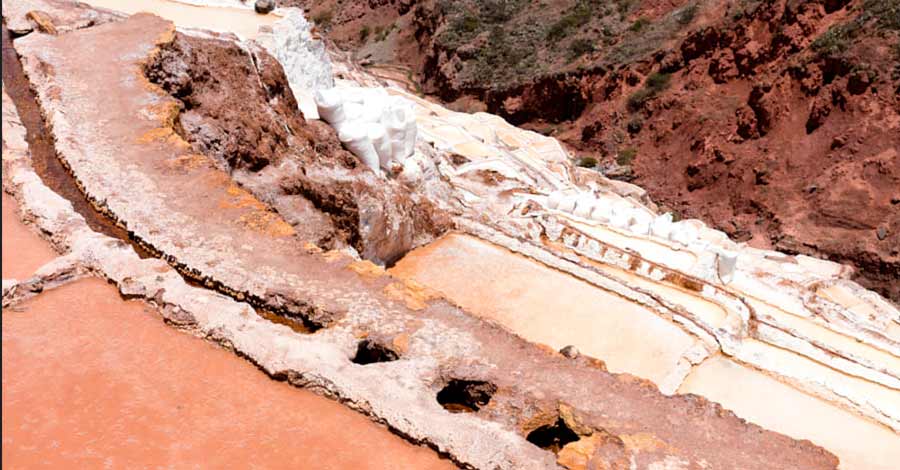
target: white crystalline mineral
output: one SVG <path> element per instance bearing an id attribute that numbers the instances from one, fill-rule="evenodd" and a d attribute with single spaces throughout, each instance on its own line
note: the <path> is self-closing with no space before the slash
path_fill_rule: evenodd
<path id="1" fill-rule="evenodd" d="M 569 213 L 573 212 L 576 206 L 578 195 L 566 195 L 561 201 L 558 207 L 558 210 Z"/>
<path id="2" fill-rule="evenodd" d="M 592 212 L 596 200 L 593 195 L 589 193 L 586 193 L 579 196 L 576 203 L 576 207 L 574 211 L 574 215 L 585 218 L 589 218 Z"/>
<path id="3" fill-rule="evenodd" d="M 651 224 L 651 231 L 652 235 L 661 238 L 668 239 L 672 231 L 673 217 L 671 213 L 665 213 L 655 218 Z"/>
<path id="4" fill-rule="evenodd" d="M 699 237 L 699 231 L 697 227 L 689 221 L 679 221 L 681 222 L 674 223 L 669 238 L 670 240 L 681 244 L 687 246 L 694 242 Z"/>
<path id="5" fill-rule="evenodd" d="M 298 8 L 286 8 L 281 10 L 284 15 L 283 19 L 275 22 L 271 27 L 271 31 L 261 31 L 255 40 L 282 65 L 292 91 L 305 117 L 309 119 L 316 118 L 314 114 L 316 107 L 312 97 L 316 91 L 330 88 L 334 86 L 332 66 L 323 42 L 313 38 L 310 24 Z"/>
<path id="6" fill-rule="evenodd" d="M 555 191 L 550 193 L 547 199 L 547 207 L 550 209 L 558 209 L 561 202 L 564 197 L 564 193 L 561 191 Z"/>
<path id="7" fill-rule="evenodd" d="M 364 124 L 360 123 L 347 123 L 341 127 L 339 134 L 339 138 L 344 145 L 366 165 L 375 172 L 379 173 L 379 158 L 374 147 Z"/>
<path id="8" fill-rule="evenodd" d="M 411 105 L 403 98 L 390 96 L 383 88 L 337 87 L 316 92 L 315 99 L 319 115 L 337 130 L 340 139 L 346 147 L 377 173 L 379 168 L 388 170 L 394 161 L 405 168 L 404 161 L 414 154 L 417 134 L 415 116 Z"/>
<path id="9" fill-rule="evenodd" d="M 591 219 L 595 221 L 604 223 L 609 221 L 609 216 L 610 214 L 608 206 L 602 204 L 602 200 L 595 204 L 591 214 Z"/>
<path id="10" fill-rule="evenodd" d="M 635 210 L 630 204 L 623 200 L 616 200 L 612 206 L 612 214 L 610 218 L 610 224 L 615 227 L 626 229 L 633 223 L 634 214 Z"/>
<path id="11" fill-rule="evenodd" d="M 648 235 L 651 229 L 651 225 L 653 221 L 653 217 L 648 213 L 637 208 L 633 213 L 633 220 L 629 229 L 634 233 L 642 235 Z"/>
<path id="12" fill-rule="evenodd" d="M 726 284 L 730 283 L 733 278 L 738 258 L 738 252 L 722 249 L 718 251 L 717 266 L 717 270 L 719 278 L 722 282 Z"/>

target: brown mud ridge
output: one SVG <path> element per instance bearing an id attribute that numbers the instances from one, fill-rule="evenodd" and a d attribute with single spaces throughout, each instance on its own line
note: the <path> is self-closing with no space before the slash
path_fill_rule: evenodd
<path id="1" fill-rule="evenodd" d="M 244 169 L 229 167 L 240 161 L 214 151 L 213 140 L 185 141 L 175 129 L 192 139 L 200 135 L 186 131 L 186 121 L 220 125 L 215 112 L 203 115 L 204 101 L 176 100 L 141 75 L 189 46 L 196 57 L 213 57 L 218 43 L 186 40 L 167 22 L 145 13 L 127 19 L 57 36 L 34 33 L 15 42 L 55 140 L 59 156 L 92 204 L 129 229 L 129 234 L 187 276 L 200 278 L 239 301 L 253 299 L 323 324 L 316 334 L 300 335 L 256 317 L 232 300 L 178 284 L 156 260 L 131 260 L 113 263 L 119 288 L 162 304 L 179 301 L 182 307 L 164 310 L 181 325 L 237 350 L 272 375 L 335 397 L 387 424 L 396 432 L 450 454 L 461 465 L 491 468 L 555 468 L 557 456 L 574 467 L 641 468 L 664 465 L 668 468 L 836 468 L 836 457 L 807 441 L 798 441 L 745 422 L 718 405 L 695 395 L 664 396 L 650 383 L 625 374 L 612 374 L 589 358 L 568 359 L 475 318 L 413 284 L 398 282 L 367 262 L 313 248 L 290 225 L 230 179 Z M 293 155 L 299 174 L 322 171 L 314 154 Z M 246 102 L 269 100 L 270 94 L 253 94 L 242 76 L 237 86 Z M 282 69 L 272 60 L 272 81 L 287 89 Z M 99 259 L 122 247 L 96 246 Z M 273 138 L 273 166 L 281 159 L 278 140 Z M 249 56 L 232 49 L 231 60 L 245 62 Z M 176 116 L 198 109 L 196 116 L 176 122 Z M 324 148 L 324 158 L 341 158 Z M 140 274 L 130 278 L 126 270 L 135 268 Z M 340 168 L 352 177 L 354 168 Z"/>
<path id="2" fill-rule="evenodd" d="M 900 303 L 900 64 L 900 5 L 894 0 L 783 0 L 704 2 L 646 0 L 606 2 L 562 1 L 358 2 L 335 0 L 328 2 L 293 2 L 307 7 L 310 16 L 340 47 L 356 50 L 358 60 L 405 64 L 416 74 L 425 92 L 463 110 L 485 109 L 518 124 L 559 138 L 583 157 L 594 157 L 607 176 L 627 179 L 646 189 L 654 201 L 685 218 L 697 218 L 753 246 L 820 257 L 857 267 L 856 282 Z M 359 32 L 364 26 L 371 32 L 363 39 Z"/>

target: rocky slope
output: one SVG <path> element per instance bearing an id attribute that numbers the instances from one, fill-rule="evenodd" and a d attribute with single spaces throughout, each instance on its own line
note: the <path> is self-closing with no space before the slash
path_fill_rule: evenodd
<path id="1" fill-rule="evenodd" d="M 486 109 L 518 124 L 560 138 L 580 156 L 582 164 L 645 187 L 655 201 L 679 215 L 699 218 L 751 245 L 825 257 L 858 267 L 858 282 L 900 301 L 900 103 L 900 4 L 894 0 L 820 0 L 710 1 L 656 0 L 604 2 L 503 0 L 334 2 L 281 2 L 306 6 L 312 19 L 341 47 L 354 50 L 362 63 L 405 65 L 424 92 L 464 110 Z"/>
<path id="2" fill-rule="evenodd" d="M 179 33 L 145 68 L 148 78 L 179 100 L 180 111 L 173 116 L 176 131 L 186 139 L 197 153 L 212 156 L 218 165 L 253 193 L 277 209 L 303 238 L 326 248 L 352 247 L 363 256 L 380 263 L 391 262 L 449 228 L 449 220 L 434 210 L 431 204 L 399 184 L 386 183 L 364 170 L 358 160 L 342 148 L 333 130 L 321 121 L 307 121 L 303 118 L 281 66 L 266 52 L 257 46 L 245 50 L 234 42 L 185 36 Z"/>

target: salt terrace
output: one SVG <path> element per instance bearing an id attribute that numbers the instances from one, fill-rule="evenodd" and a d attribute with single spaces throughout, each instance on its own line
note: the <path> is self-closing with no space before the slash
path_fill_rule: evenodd
<path id="1" fill-rule="evenodd" d="M 169 324 L 232 349 L 271 376 L 342 402 L 414 443 L 426 444 L 465 468 L 891 468 L 900 458 L 900 311 L 850 280 L 848 268 L 823 260 L 750 248 L 695 220 L 676 221 L 659 210 L 642 189 L 572 165 L 565 149 L 555 139 L 514 127 L 495 115 L 456 113 L 354 65 L 345 54 L 324 47 L 299 10 L 282 9 L 261 17 L 223 0 L 213 7 L 137 1 L 149 13 L 117 12 L 52 0 L 3 1 L 5 23 L 20 36 L 13 43 L 53 138 L 58 158 L 94 213 L 126 230 L 119 240 L 90 226 L 71 202 L 47 188 L 46 177 L 33 163 L 17 108 L 28 104 L 3 94 L 3 188 L 63 255 L 22 280 L 3 280 L 4 308 L 38 293 L 87 274 L 106 278 L 124 295 L 151 304 Z M 261 104 L 271 116 L 283 116 L 284 97 L 273 98 L 273 82 L 288 82 L 297 115 L 284 123 L 288 145 L 261 171 L 248 171 L 197 143 L 181 97 L 167 88 L 169 65 L 159 58 L 182 50 L 201 51 L 213 46 L 234 48 L 260 88 Z M 342 142 L 361 162 L 338 172 L 316 158 L 321 137 Z M 203 21 L 186 21 L 188 8 L 211 13 Z M 345 214 L 330 204 L 349 200 L 356 209 Z M 278 192 L 288 180 L 303 190 Z M 298 126 L 313 136 L 304 148 Z M 311 238 L 318 223 L 327 236 Z M 328 182 L 350 189 L 333 193 Z M 178 73 L 193 74 L 187 61 Z"/>

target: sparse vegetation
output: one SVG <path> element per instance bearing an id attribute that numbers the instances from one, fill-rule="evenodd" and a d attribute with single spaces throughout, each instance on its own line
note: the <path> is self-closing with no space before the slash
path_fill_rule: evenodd
<path id="1" fill-rule="evenodd" d="M 478 5 L 480 12 L 480 17 L 484 21 L 491 24 L 502 23 L 508 21 L 513 17 L 514 13 L 522 7 L 522 0 L 479 0 Z"/>
<path id="2" fill-rule="evenodd" d="M 698 6 L 695 2 L 683 8 L 680 12 L 677 13 L 676 18 L 679 24 L 684 25 L 690 24 L 693 20 L 698 10 Z"/>
<path id="3" fill-rule="evenodd" d="M 587 39 L 577 39 L 570 44 L 568 52 L 567 57 L 569 61 L 575 60 L 583 55 L 594 51 L 595 49 L 592 42 Z"/>
<path id="4" fill-rule="evenodd" d="M 370 30 L 368 26 L 369 25 L 365 25 L 360 29 L 359 33 L 359 37 L 360 41 L 365 42 L 370 34 Z"/>
<path id="5" fill-rule="evenodd" d="M 396 27 L 396 24 L 393 23 L 386 27 L 379 26 L 374 29 L 374 38 L 376 42 L 381 42 L 385 40 Z"/>
<path id="6" fill-rule="evenodd" d="M 315 24 L 323 28 L 328 28 L 330 25 L 333 17 L 332 10 L 323 10 L 319 12 L 312 15 L 312 19 Z"/>
<path id="7" fill-rule="evenodd" d="M 861 7 L 861 13 L 854 19 L 846 23 L 834 25 L 813 41 L 811 47 L 819 58 L 836 58 L 842 56 L 850 47 L 857 36 L 867 28 L 873 26 L 879 29 L 886 30 L 900 31 L 900 3 L 896 0 L 866 0 Z"/>
<path id="8" fill-rule="evenodd" d="M 666 73 L 660 73 L 656 72 L 649 75 L 645 81 L 643 88 L 637 91 L 630 96 L 627 103 L 629 110 L 636 111 L 642 108 L 645 103 L 666 89 L 670 83 L 671 75 Z"/>
<path id="9" fill-rule="evenodd" d="M 824 33 L 814 40 L 811 46 L 819 57 L 836 57 L 842 54 L 848 49 L 853 36 L 855 36 L 856 32 L 855 21 L 847 24 L 835 25 L 830 28 Z"/>
<path id="10" fill-rule="evenodd" d="M 650 20 L 644 17 L 640 17 L 635 21 L 632 24 L 628 29 L 633 32 L 639 32 L 643 29 L 650 24 Z"/>
<path id="11" fill-rule="evenodd" d="M 617 163 L 622 166 L 630 165 L 633 161 L 637 154 L 637 150 L 634 148 L 627 148 L 619 151 L 616 160 Z"/>
<path id="12" fill-rule="evenodd" d="M 592 157 L 583 157 L 578 159 L 576 163 L 578 167 L 589 168 L 593 168 L 597 166 L 598 162 L 596 158 Z"/>
<path id="13" fill-rule="evenodd" d="M 580 27 L 588 23 L 591 19 L 593 8 L 592 2 L 584 0 L 580 0 L 571 10 L 548 28 L 546 35 L 547 39 L 552 41 L 556 41 L 569 35 L 571 31 Z"/>

